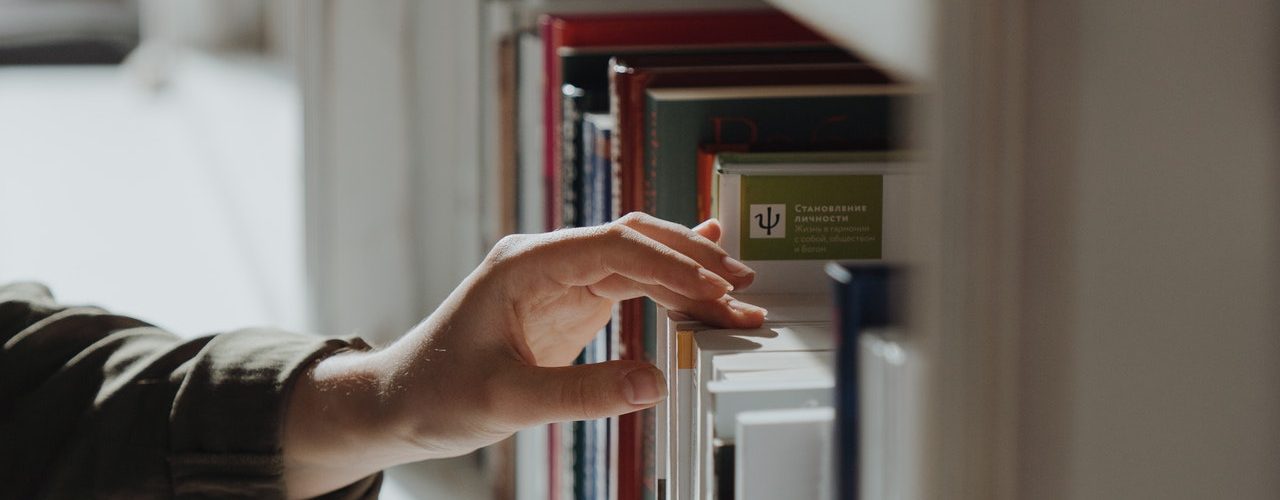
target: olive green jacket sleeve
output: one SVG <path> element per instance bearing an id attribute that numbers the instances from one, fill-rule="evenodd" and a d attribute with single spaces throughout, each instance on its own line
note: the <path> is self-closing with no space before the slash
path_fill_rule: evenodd
<path id="1" fill-rule="evenodd" d="M 0 287 L 0 498 L 283 498 L 281 434 L 288 395 L 294 381 L 312 361 L 342 349 L 368 349 L 359 339 L 338 340 L 265 329 L 250 329 L 187 340 L 140 321 L 94 308 L 57 306 L 46 288 L 31 283 Z M 382 477 L 376 474 L 325 498 L 376 498 Z"/>

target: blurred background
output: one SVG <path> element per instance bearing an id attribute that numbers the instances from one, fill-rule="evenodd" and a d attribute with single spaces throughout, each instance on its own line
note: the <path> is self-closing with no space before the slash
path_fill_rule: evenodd
<path id="1" fill-rule="evenodd" d="M 511 221 L 517 201 L 504 196 L 503 130 L 498 66 L 504 36 L 532 31 L 538 15 L 549 12 L 779 8 L 921 89 L 927 98 L 901 118 L 928 159 L 912 199 L 913 330 L 929 375 L 922 435 L 930 462 L 915 476 L 928 498 L 1277 498 L 1280 493 L 1280 172 L 1280 9 L 1273 0 L 1174 1 L 1102 0 L 1027 1 L 743 0 L 387 0 L 0 0 L 0 281 L 35 280 L 48 284 L 63 302 L 97 304 L 191 336 L 260 324 L 387 343 L 430 312 L 506 232 L 542 230 L 541 221 Z M 510 465 L 479 454 L 392 470 L 383 498 L 493 498 L 493 471 Z"/>
<path id="2" fill-rule="evenodd" d="M 335 328 L 321 329 L 308 292 L 304 194 L 304 143 L 302 22 L 305 12 L 295 0 L 4 0 L 0 2 L 0 235 L 0 282 L 35 280 L 48 284 L 62 302 L 94 304 L 147 320 L 184 336 L 198 336 L 254 325 L 277 325 L 290 330 L 362 335 L 385 342 L 431 311 L 432 305 L 417 302 L 398 316 L 364 324 L 355 319 Z M 486 498 L 476 456 L 390 473 L 383 498 Z M 390 117 L 374 116 L 371 134 L 404 134 Z M 384 288 L 370 299 L 395 301 L 396 289 Z M 381 34 L 367 23 L 357 35 Z M 374 317 L 384 311 L 370 311 L 360 318 Z M 373 156 L 357 164 L 383 161 Z M 344 96 L 358 106 L 357 95 Z"/>
<path id="3" fill-rule="evenodd" d="M 194 335 L 250 324 L 278 324 L 295 329 L 307 329 L 302 256 L 302 175 L 300 95 L 295 74 L 296 16 L 284 15 L 285 2 L 6 1 L 0 4 L 0 164 L 5 180 L 0 187 L 0 227 L 7 239 L 0 252 L 0 279 L 37 278 L 51 285 L 64 301 L 95 303 L 147 318 L 183 334 Z"/>

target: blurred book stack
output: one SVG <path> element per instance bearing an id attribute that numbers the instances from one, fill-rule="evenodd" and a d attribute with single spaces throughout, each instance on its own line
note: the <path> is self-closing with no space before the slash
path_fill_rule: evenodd
<path id="1" fill-rule="evenodd" d="M 497 447 L 501 474 L 499 492 L 519 498 L 566 500 L 570 499 L 855 498 L 858 485 L 836 481 L 859 451 L 843 447 L 857 433 L 840 427 L 857 408 L 858 385 L 843 382 L 852 365 L 840 346 L 861 346 L 860 327 L 836 321 L 851 305 L 834 301 L 832 280 L 823 271 L 829 261 L 872 264 L 901 254 L 903 241 L 902 211 L 912 159 L 895 119 L 914 91 L 783 14 L 768 10 L 540 15 L 533 26 L 497 34 L 492 56 L 497 108 L 490 131 L 500 142 L 493 171 L 500 193 L 515 193 L 516 202 L 500 204 L 498 231 L 534 232 L 606 223 L 635 210 L 691 226 L 713 216 L 722 220 L 724 249 L 758 271 L 757 280 L 738 297 L 770 310 L 764 327 L 753 330 L 723 330 L 704 325 L 640 299 L 624 302 L 577 360 L 582 364 L 621 359 L 651 361 L 668 376 L 668 399 L 652 409 L 601 421 L 559 423 L 520 433 L 515 446 Z"/>

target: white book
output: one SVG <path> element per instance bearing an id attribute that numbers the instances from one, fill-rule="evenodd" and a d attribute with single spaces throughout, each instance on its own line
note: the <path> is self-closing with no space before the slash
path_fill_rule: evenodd
<path id="1" fill-rule="evenodd" d="M 822 266 L 830 260 L 891 260 L 905 256 L 907 198 L 911 168 L 905 153 L 723 153 L 717 156 L 713 215 L 719 218 L 724 230 L 720 244 L 731 255 L 757 271 L 756 281 L 747 289 L 753 293 L 822 293 L 830 286 Z"/>
<path id="2" fill-rule="evenodd" d="M 834 437 L 834 411 L 829 407 L 819 408 L 768 410 L 743 412 L 737 416 L 735 433 L 734 476 L 735 499 L 740 500 L 769 500 L 785 498 L 829 500 L 833 497 L 832 462 Z"/>
<path id="3" fill-rule="evenodd" d="M 659 307 L 659 343 L 666 342 L 666 349 L 660 348 L 658 363 L 666 378 L 668 397 L 657 409 L 661 421 L 655 436 L 665 451 L 659 454 L 657 467 L 666 473 L 666 498 L 672 500 L 694 499 L 694 480 L 690 477 L 693 449 L 691 442 L 694 418 L 693 364 L 692 337 L 694 332 L 714 328 Z M 761 306 L 768 310 L 765 325 L 826 322 L 830 320 L 830 298 L 825 294 L 742 294 L 737 296 L 740 300 Z"/>
<path id="4" fill-rule="evenodd" d="M 711 428 L 706 430 L 706 438 L 734 441 L 735 423 L 738 415 L 744 412 L 759 410 L 828 407 L 834 405 L 834 379 L 829 372 L 815 369 L 794 369 L 770 373 L 762 373 L 776 377 L 770 380 L 759 377 L 731 380 L 718 380 L 710 382 L 707 389 L 713 402 Z M 747 372 L 748 375 L 757 375 L 761 372 Z"/>
<path id="5" fill-rule="evenodd" d="M 518 230 L 522 233 L 539 233 L 547 230 L 544 214 L 546 199 L 543 187 L 543 170 L 541 164 L 544 152 L 543 123 L 543 99 L 542 92 L 545 80 L 541 57 L 536 57 L 544 50 L 540 36 L 526 34 L 520 37 L 519 45 L 518 92 L 518 131 L 519 182 L 518 201 L 519 211 Z"/>
<path id="6" fill-rule="evenodd" d="M 860 498 L 872 498 L 888 500 L 909 500 L 921 497 L 922 467 L 920 452 L 923 419 L 921 415 L 923 383 L 921 359 L 907 344 L 876 334 L 864 334 L 859 337 L 860 379 L 858 398 L 861 411 L 860 419 L 859 482 Z"/>
<path id="7" fill-rule="evenodd" d="M 705 390 L 713 372 L 712 359 L 715 355 L 745 352 L 798 351 L 828 351 L 834 349 L 835 337 L 831 324 L 819 323 L 800 323 L 791 325 L 775 325 L 749 330 L 706 330 L 691 332 L 693 373 L 691 393 L 696 396 L 690 398 L 693 408 L 689 413 L 690 421 L 677 422 L 677 426 L 690 426 L 690 443 L 693 453 L 689 464 L 682 468 L 690 473 L 687 477 L 692 479 L 695 498 L 710 499 L 715 498 L 710 452 L 710 443 L 705 441 L 706 435 L 705 430 L 711 429 L 712 405 L 709 392 Z"/>
<path id="8" fill-rule="evenodd" d="M 516 433 L 516 465 L 515 469 L 516 481 L 516 500 L 548 500 L 550 471 L 547 459 L 549 451 L 549 437 L 547 425 L 539 425 L 522 430 Z"/>
<path id="9" fill-rule="evenodd" d="M 729 374 L 809 368 L 823 369 L 828 373 L 834 373 L 834 353 L 830 351 L 800 351 L 798 352 L 757 352 L 725 354 L 713 356 L 713 379 L 722 380 Z"/>

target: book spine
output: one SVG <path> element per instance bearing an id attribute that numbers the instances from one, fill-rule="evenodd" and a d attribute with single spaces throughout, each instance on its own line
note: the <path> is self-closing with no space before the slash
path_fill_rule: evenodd
<path id="1" fill-rule="evenodd" d="M 599 198 L 596 167 L 598 150 L 595 146 L 598 132 L 592 120 L 583 118 L 578 134 L 582 139 L 581 153 L 582 157 L 582 187 L 581 191 L 582 201 L 582 226 L 591 226 L 599 224 Z"/>
<path id="2" fill-rule="evenodd" d="M 713 444 L 714 470 L 714 477 L 717 498 L 739 498 L 735 494 L 734 488 L 735 484 L 735 444 L 727 443 L 717 438 Z"/>
<path id="3" fill-rule="evenodd" d="M 837 457 L 836 490 L 838 500 L 857 500 L 861 486 L 861 469 L 859 459 L 862 451 L 860 393 L 860 337 L 866 328 L 877 328 L 889 325 L 893 316 L 890 306 L 890 287 L 896 273 L 889 265 L 871 264 L 847 267 L 833 264 L 827 270 L 835 280 L 834 294 L 836 307 L 837 359 L 835 419 L 836 423 Z"/>
<path id="4" fill-rule="evenodd" d="M 610 216 L 616 218 L 637 208 L 634 194 L 642 188 L 634 159 L 637 155 L 630 153 L 640 145 L 635 134 L 643 134 L 626 124 L 634 121 L 632 110 L 618 104 L 610 109 L 615 115 L 615 131 L 612 135 L 613 177 L 616 181 L 611 207 L 615 209 Z M 618 500 L 635 500 L 640 496 L 641 482 L 640 416 L 637 412 L 617 417 L 617 459 L 616 464 L 617 480 L 612 486 L 616 491 Z M 621 303 L 619 307 L 619 329 L 615 346 L 620 359 L 635 360 L 642 359 L 643 347 L 639 344 L 643 337 L 643 304 L 641 299 L 631 299 Z M 630 92 L 630 74 L 613 72 L 611 76 L 611 99 Z"/>
<path id="5" fill-rule="evenodd" d="M 559 128 L 556 121 L 560 115 L 560 100 L 557 95 L 562 82 L 557 51 L 562 42 L 560 38 L 561 30 L 555 29 L 555 20 L 549 16 L 545 16 L 540 20 L 539 27 L 543 43 L 543 66 L 546 81 L 542 90 L 543 98 L 543 183 L 547 201 L 544 212 L 545 222 L 545 230 L 554 230 L 561 218 L 559 213 L 561 194 L 559 190 L 559 164 L 557 159 Z"/>
<path id="6" fill-rule="evenodd" d="M 518 136 L 519 63 L 518 58 L 518 41 L 515 35 L 507 34 L 499 40 L 497 59 L 498 63 L 498 119 L 497 136 L 499 152 L 497 173 L 500 192 L 497 209 L 498 217 L 497 234 L 491 235 L 489 247 L 503 236 L 518 232 L 519 205 L 518 192 L 519 167 L 518 162 L 520 140 Z"/>
<path id="7" fill-rule="evenodd" d="M 698 150 L 696 166 L 697 172 L 697 219 L 699 223 L 713 217 L 715 212 L 714 193 L 716 186 L 714 182 L 717 154 L 730 151 L 739 152 L 748 150 L 750 146 L 743 144 L 708 144 L 700 146 Z"/>
<path id="8" fill-rule="evenodd" d="M 694 375 L 693 330 L 676 331 L 676 370 L 675 377 L 676 389 L 673 393 L 675 410 L 673 419 L 675 430 L 672 434 L 674 440 L 671 447 L 675 452 L 676 466 L 673 473 L 675 484 L 672 500 L 689 500 L 693 498 L 693 473 L 692 464 L 694 449 L 691 440 L 691 434 L 695 425 L 693 410 L 695 388 L 693 383 Z"/>
<path id="9" fill-rule="evenodd" d="M 560 444 L 562 440 L 560 435 L 561 427 L 560 423 L 551 423 L 547 425 L 547 447 L 548 487 L 547 498 L 550 500 L 559 500 L 561 488 L 561 461 Z"/>
<path id="10" fill-rule="evenodd" d="M 623 208 L 625 212 L 636 211 L 643 211 L 645 207 L 645 198 L 644 153 L 647 139 L 644 126 L 646 113 L 644 89 L 645 84 L 640 77 L 636 77 L 627 88 L 626 101 L 623 105 L 627 109 L 625 117 L 618 124 L 620 133 L 626 134 L 621 144 L 623 149 L 620 156 L 623 162 L 622 166 L 625 178 L 629 184 Z"/>
<path id="11" fill-rule="evenodd" d="M 722 231 L 721 246 L 729 255 L 738 258 L 741 254 L 739 237 L 744 231 L 740 210 L 741 198 L 741 175 L 737 174 L 716 172 L 717 184 L 716 190 L 717 206 L 715 211 L 722 224 Z"/>
<path id="12" fill-rule="evenodd" d="M 733 12 L 720 11 L 653 13 L 620 13 L 559 15 L 553 18 L 561 24 L 560 29 L 564 46 L 597 46 L 718 45 L 819 43 L 827 41 L 824 37 L 786 15 L 774 10 L 753 9 Z"/>
<path id="13" fill-rule="evenodd" d="M 612 157 L 612 152 L 614 131 L 610 129 L 602 131 L 602 138 L 599 144 L 603 151 L 600 157 L 600 177 L 602 197 L 601 209 L 602 213 L 601 222 L 607 222 L 613 219 L 620 211 L 617 195 L 620 191 L 620 181 Z"/>
<path id="14" fill-rule="evenodd" d="M 614 175 L 612 165 L 611 152 L 612 130 L 601 125 L 596 125 L 592 141 L 594 146 L 594 157 L 591 167 L 593 171 L 594 194 L 595 198 L 593 202 L 596 208 L 593 223 L 598 225 L 607 223 L 612 219 L 613 205 L 612 191 L 614 190 Z"/>
<path id="15" fill-rule="evenodd" d="M 562 113 L 560 124 L 561 131 L 558 157 L 559 163 L 559 185 L 560 219 L 557 223 L 559 227 L 581 227 L 583 222 L 581 211 L 582 203 L 582 184 L 581 180 L 582 164 L 582 139 L 579 133 L 582 122 L 583 108 L 585 93 L 583 89 L 567 84 L 562 87 L 561 105 Z"/>
<path id="16" fill-rule="evenodd" d="M 642 187 L 643 191 L 643 211 L 661 217 L 658 207 L 658 190 L 659 154 L 661 150 L 661 143 L 657 124 L 658 112 L 656 106 L 649 105 L 646 111 L 648 118 L 645 123 L 645 151 L 640 162 L 643 167 Z M 678 193 L 667 193 L 671 195 Z"/>

